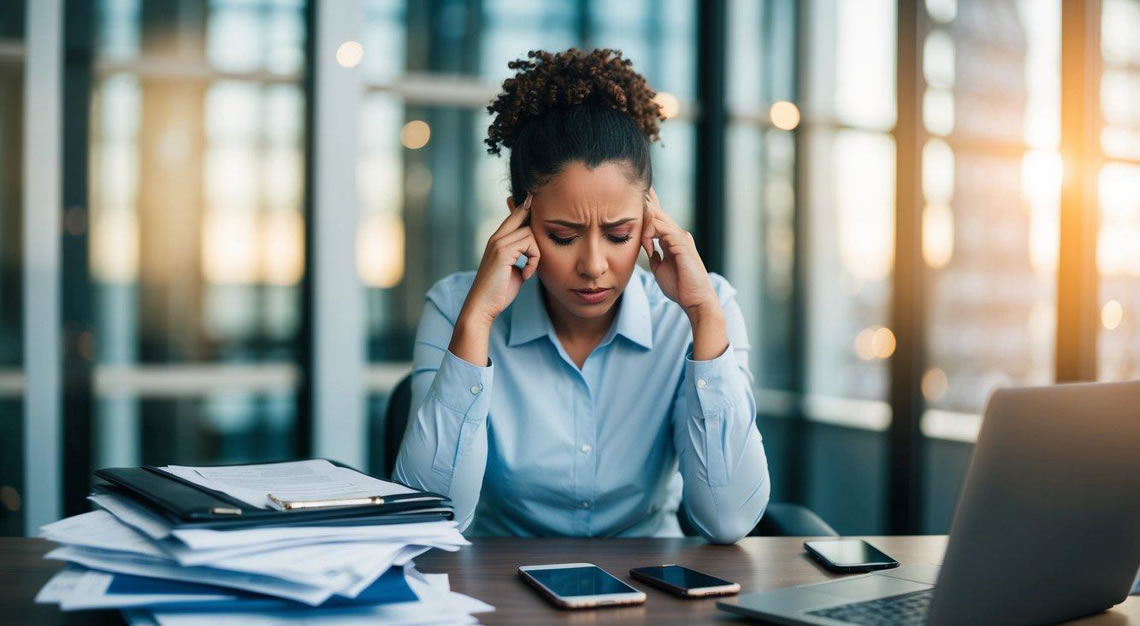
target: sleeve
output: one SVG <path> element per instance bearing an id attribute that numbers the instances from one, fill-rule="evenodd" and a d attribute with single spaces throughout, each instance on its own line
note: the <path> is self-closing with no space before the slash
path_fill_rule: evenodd
<path id="1" fill-rule="evenodd" d="M 691 360 L 691 346 L 686 359 L 685 370 L 674 400 L 672 416 L 675 443 L 684 484 L 683 509 L 700 533 L 714 543 L 734 543 L 749 533 L 763 515 L 770 497 L 770 483 L 762 439 L 755 420 L 756 408 L 748 362 L 749 345 L 742 313 L 734 298 L 730 296 L 722 304 L 726 318 L 729 347 L 720 357 L 705 361 Z"/>
<path id="2" fill-rule="evenodd" d="M 394 469 L 395 479 L 411 487 L 443 494 L 452 500 L 460 531 L 465 530 L 472 521 L 479 498 L 487 459 L 487 436 L 486 427 L 493 376 L 493 365 L 478 367 L 447 351 L 454 326 L 430 293 L 416 336 L 413 361 L 411 413 Z"/>

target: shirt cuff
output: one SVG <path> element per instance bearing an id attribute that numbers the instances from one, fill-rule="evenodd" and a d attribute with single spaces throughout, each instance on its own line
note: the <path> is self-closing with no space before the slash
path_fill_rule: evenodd
<path id="1" fill-rule="evenodd" d="M 706 416 L 724 411 L 732 406 L 732 398 L 735 397 L 731 389 L 737 382 L 736 378 L 738 365 L 734 349 L 731 343 L 720 356 L 710 360 L 693 360 L 691 348 L 686 356 L 686 370 L 684 384 L 690 398 L 696 399 L 698 406 L 692 408 L 694 414 Z"/>
<path id="2" fill-rule="evenodd" d="M 487 406 L 493 378 L 493 362 L 485 367 L 479 367 L 455 355 L 449 350 L 446 351 L 433 383 L 438 401 L 445 406 L 462 414 L 466 417 L 486 416 L 487 410 L 473 411 L 472 409 L 481 402 Z"/>

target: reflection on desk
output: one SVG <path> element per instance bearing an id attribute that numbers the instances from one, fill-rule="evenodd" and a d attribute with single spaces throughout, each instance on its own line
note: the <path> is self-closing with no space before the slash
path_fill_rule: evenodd
<path id="1" fill-rule="evenodd" d="M 486 624 L 580 623 L 584 621 L 614 623 L 689 624 L 715 622 L 731 623 L 740 621 L 716 608 L 716 598 L 686 600 L 674 597 L 628 578 L 631 567 L 677 563 L 740 583 L 744 592 L 822 581 L 839 577 L 823 570 L 803 554 L 801 537 L 750 537 L 733 546 L 713 546 L 700 539 L 549 539 L 473 538 L 473 545 L 457 553 L 431 552 L 416 560 L 422 572 L 448 572 L 453 590 L 482 599 L 496 606 L 496 612 L 477 616 Z M 51 606 L 35 606 L 31 601 L 41 586 L 63 564 L 41 559 L 53 544 L 37 539 L 0 537 L 0 614 L 6 623 L 71 624 L 120 624 L 117 612 L 64 613 Z M 647 593 L 648 601 L 642 606 L 578 612 L 555 610 L 516 576 L 518 565 L 561 562 L 593 562 Z M 912 537 L 869 537 L 865 539 L 905 564 L 940 563 L 947 539 L 943 535 Z M 1080 625 L 1140 624 L 1140 596 L 1133 596 L 1110 611 L 1079 621 Z"/>

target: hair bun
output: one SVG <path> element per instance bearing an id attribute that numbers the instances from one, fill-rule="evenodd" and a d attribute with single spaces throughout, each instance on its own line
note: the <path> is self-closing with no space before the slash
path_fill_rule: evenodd
<path id="1" fill-rule="evenodd" d="M 529 51 L 528 58 L 509 62 L 508 67 L 517 71 L 515 76 L 504 81 L 503 90 L 486 109 L 495 117 L 488 130 L 488 152 L 499 155 L 502 147 L 512 148 L 519 131 L 530 121 L 551 111 L 568 109 L 580 105 L 596 106 L 617 110 L 630 117 L 651 142 L 658 140 L 659 122 L 665 119 L 645 78 L 632 69 L 632 61 L 623 58 L 621 50 L 597 49 L 587 53 L 572 48 L 564 52 Z"/>

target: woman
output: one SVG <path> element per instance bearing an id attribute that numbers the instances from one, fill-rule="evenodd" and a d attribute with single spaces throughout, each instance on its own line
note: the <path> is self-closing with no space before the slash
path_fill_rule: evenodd
<path id="1" fill-rule="evenodd" d="M 573 49 L 563 53 L 533 52 L 509 65 L 518 72 L 488 109 L 495 116 L 487 141 L 492 154 L 511 148 L 509 215 L 489 240 L 478 270 L 446 277 L 430 289 L 415 343 L 412 412 L 396 465 L 395 477 L 408 485 L 450 496 L 461 527 L 479 535 L 678 536 L 677 502 L 696 528 L 712 542 L 731 543 L 746 535 L 761 517 L 770 496 L 766 460 L 755 416 L 745 325 L 730 284 L 705 270 L 691 236 L 663 212 L 651 184 L 650 140 L 658 140 L 659 109 L 646 82 L 617 51 L 598 50 L 586 54 Z M 651 273 L 636 266 L 640 250 L 647 252 Z"/>

